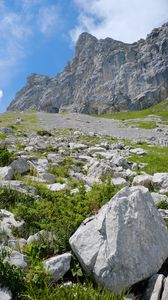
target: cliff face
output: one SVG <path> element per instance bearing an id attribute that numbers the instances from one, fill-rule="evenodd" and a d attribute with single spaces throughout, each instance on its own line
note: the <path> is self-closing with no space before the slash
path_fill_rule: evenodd
<path id="1" fill-rule="evenodd" d="M 150 106 L 160 101 L 168 96 L 168 22 L 161 27 L 155 29 L 147 36 L 146 40 L 140 40 L 136 43 L 128 44 L 108 38 L 99 40 L 87 33 L 82 33 L 77 41 L 75 58 L 67 64 L 63 72 L 52 78 L 35 74 L 33 74 L 28 78 L 26 86 L 16 94 L 14 99 L 9 106 L 7 110 L 19 110 L 34 109 L 52 112 L 65 111 L 87 113 L 108 113 L 113 111 L 142 109 Z"/>

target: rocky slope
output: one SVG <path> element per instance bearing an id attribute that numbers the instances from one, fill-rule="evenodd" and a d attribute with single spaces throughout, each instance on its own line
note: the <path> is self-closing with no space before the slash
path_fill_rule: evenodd
<path id="1" fill-rule="evenodd" d="M 45 129 L 49 119 L 44 118 L 45 113 L 18 113 L 0 114 L 0 269 L 0 299 L 16 299 L 25 300 L 29 299 L 52 300 L 90 299 L 91 294 L 93 300 L 99 299 L 128 300 L 168 300 L 168 269 L 165 261 L 168 257 L 168 235 L 166 225 L 168 225 L 168 154 L 167 147 L 153 146 L 142 142 L 138 143 L 120 140 L 94 132 L 86 132 L 81 127 L 77 130 L 70 128 L 63 129 L 56 127 Z M 118 292 L 124 288 L 130 288 L 134 284 L 138 285 L 131 290 L 132 295 L 116 298 L 113 293 L 100 290 L 95 287 L 90 290 L 86 280 L 85 273 L 91 277 L 90 282 L 95 281 L 102 286 L 112 289 Z M 87 118 L 91 120 L 91 116 L 81 116 Z M 164 152 L 166 157 L 161 160 Z M 39 123 L 39 114 L 42 119 Z M 82 282 L 79 284 L 79 276 Z"/>
<path id="2" fill-rule="evenodd" d="M 161 27 L 155 29 L 147 36 L 146 40 L 141 39 L 137 42 L 132 44 L 128 44 L 108 38 L 99 40 L 93 36 L 87 33 L 82 33 L 77 41 L 75 58 L 68 63 L 63 72 L 52 78 L 45 76 L 34 74 L 28 77 L 26 86 L 17 93 L 14 99 L 9 106 L 7 110 L 19 110 L 34 109 L 52 112 L 67 111 L 71 112 L 92 113 L 102 113 L 121 110 L 132 110 L 146 108 L 165 98 L 168 94 L 168 22 Z"/>

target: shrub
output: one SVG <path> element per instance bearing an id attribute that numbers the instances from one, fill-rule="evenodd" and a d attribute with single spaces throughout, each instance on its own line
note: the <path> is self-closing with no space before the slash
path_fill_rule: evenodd
<path id="1" fill-rule="evenodd" d="M 168 208 L 168 202 L 164 200 L 160 200 L 157 204 L 157 208 L 159 209 L 163 209 L 167 210 Z"/>
<path id="2" fill-rule="evenodd" d="M 6 147 L 0 147 L 0 167 L 3 167 L 9 165 L 13 160 L 13 156 L 8 150 Z"/>

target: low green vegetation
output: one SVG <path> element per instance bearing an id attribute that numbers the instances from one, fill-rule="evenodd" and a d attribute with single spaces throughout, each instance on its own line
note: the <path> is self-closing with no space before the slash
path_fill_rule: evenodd
<path id="1" fill-rule="evenodd" d="M 63 162 L 59 164 L 59 166 L 54 167 L 50 169 L 49 168 L 49 173 L 54 174 L 56 177 L 58 183 L 59 179 L 64 180 L 64 178 L 69 178 L 70 176 L 70 169 L 72 165 L 73 161 L 71 157 L 69 156 L 67 156 Z"/>
<path id="2" fill-rule="evenodd" d="M 1 189 L 0 195 L 1 199 L 0 207 L 13 211 L 17 218 L 22 219 L 25 221 L 22 231 L 17 234 L 26 238 L 30 235 L 44 229 L 53 233 L 56 237 L 54 252 L 57 253 L 62 253 L 69 250 L 69 246 L 68 241 L 70 237 L 84 219 L 90 215 L 97 212 L 100 207 L 110 199 L 118 191 L 110 182 L 110 180 L 107 180 L 103 183 L 98 185 L 94 185 L 90 192 L 86 192 L 82 183 L 78 185 L 79 192 L 72 196 L 69 190 L 65 191 L 53 192 L 49 191 L 44 185 L 36 184 L 37 192 L 39 196 L 38 200 L 35 198 L 25 194 Z"/>
<path id="3" fill-rule="evenodd" d="M 37 117 L 35 112 L 33 111 L 28 111 L 24 112 L 13 112 L 1 113 L 0 116 L 0 122 L 2 127 L 10 127 L 14 130 L 16 131 L 21 130 L 37 130 Z M 20 124 L 16 124 L 16 120 L 19 118 L 21 119 L 21 123 Z"/>
<path id="4" fill-rule="evenodd" d="M 159 209 L 163 209 L 168 210 L 168 202 L 163 200 L 160 200 L 157 204 L 157 208 Z"/>
<path id="5" fill-rule="evenodd" d="M 13 230 L 13 234 L 18 237 L 22 237 L 26 238 L 31 235 L 43 229 L 51 232 L 53 238 L 49 241 L 41 239 L 36 243 L 32 243 L 24 248 L 23 251 L 27 256 L 29 260 L 29 269 L 23 272 L 16 268 L 4 263 L 2 268 L 4 276 L 3 281 L 3 286 L 7 285 L 12 290 L 15 296 L 15 292 L 14 285 L 17 289 L 21 300 L 26 300 L 30 299 L 35 300 L 76 299 L 91 300 L 89 299 L 97 300 L 99 299 L 120 300 L 124 299 L 123 295 L 117 296 L 113 293 L 102 290 L 88 282 L 82 272 L 78 263 L 73 260 L 73 265 L 71 271 L 67 276 L 67 280 L 71 280 L 75 283 L 65 287 L 53 284 L 49 274 L 45 272 L 42 261 L 56 254 L 63 253 L 70 250 L 69 239 L 84 219 L 89 216 L 97 212 L 101 206 L 107 202 L 118 190 L 111 184 L 110 179 L 106 178 L 103 183 L 94 185 L 90 192 L 86 192 L 82 182 L 77 184 L 79 190 L 76 194 L 72 195 L 69 190 L 56 192 L 49 191 L 44 185 L 36 184 L 38 198 L 12 190 L 4 189 L 0 188 L 0 199 L 1 197 L 0 207 L 13 212 L 17 219 L 25 220 L 25 223 L 22 230 Z M 77 280 L 81 277 L 81 283 Z"/>
<path id="6" fill-rule="evenodd" d="M 134 122 L 132 121 L 126 124 L 131 125 L 133 125 L 135 127 L 145 129 L 153 129 L 157 127 L 157 125 L 155 121 L 137 121 L 139 122 L 135 121 Z"/>
<path id="7" fill-rule="evenodd" d="M 142 119 L 149 116 L 149 115 L 153 115 L 158 116 L 162 118 L 166 121 L 168 120 L 168 99 L 165 100 L 147 109 L 136 111 L 117 112 L 110 114 L 98 115 L 98 117 L 108 118 L 120 120 L 138 119 L 140 118 Z"/>
<path id="8" fill-rule="evenodd" d="M 0 140 L 2 140 L 6 138 L 8 136 L 4 133 L 0 133 Z"/>
<path id="9" fill-rule="evenodd" d="M 8 166 L 13 160 L 13 156 L 8 150 L 6 147 L 0 147 L 0 167 Z"/>

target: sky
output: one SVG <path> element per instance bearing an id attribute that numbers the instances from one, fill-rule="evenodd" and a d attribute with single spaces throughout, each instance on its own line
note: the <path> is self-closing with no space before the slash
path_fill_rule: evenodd
<path id="1" fill-rule="evenodd" d="M 63 70 L 67 62 L 74 57 L 75 49 L 75 44 L 78 38 L 79 34 L 85 31 L 90 33 L 99 38 L 104 38 L 109 37 L 126 42 L 131 43 L 136 41 L 141 38 L 145 38 L 148 33 L 154 28 L 159 26 L 168 21 L 168 0 L 0 0 L 0 112 L 4 111 L 19 90 L 25 85 L 27 76 L 32 73 L 36 73 L 51 76 L 55 75 Z"/>

